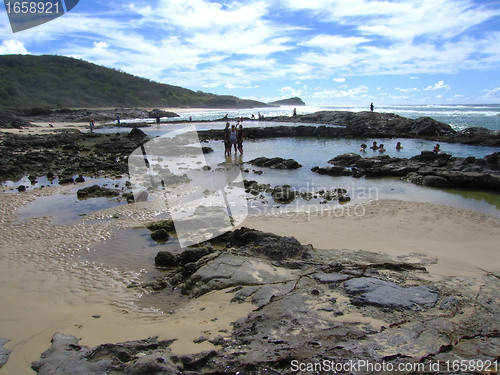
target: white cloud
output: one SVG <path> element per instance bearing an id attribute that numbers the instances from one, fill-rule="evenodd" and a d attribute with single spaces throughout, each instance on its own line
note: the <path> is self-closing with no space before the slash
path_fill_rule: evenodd
<path id="1" fill-rule="evenodd" d="M 495 88 L 490 90 L 484 90 L 485 94 L 482 97 L 482 98 L 487 99 L 496 99 L 500 98 L 500 87 Z"/>
<path id="2" fill-rule="evenodd" d="M 311 47 L 320 48 L 329 51 L 335 51 L 355 48 L 360 44 L 370 41 L 369 39 L 362 37 L 348 37 L 337 35 L 328 35 L 322 34 L 316 36 L 309 40 L 305 42 L 300 43 L 300 45 Z"/>
<path id="3" fill-rule="evenodd" d="M 333 78 L 332 81 L 340 83 L 344 82 L 347 80 L 344 78 Z"/>
<path id="4" fill-rule="evenodd" d="M 109 47 L 109 44 L 105 42 L 99 41 L 101 42 L 94 42 L 93 44 L 94 48 L 100 49 L 104 49 Z"/>
<path id="5" fill-rule="evenodd" d="M 12 40 L 5 40 L 0 46 L 0 55 L 19 54 L 28 54 L 28 52 L 24 46 L 25 45 L 21 42 L 16 40 L 10 39 Z"/>
<path id="6" fill-rule="evenodd" d="M 394 89 L 401 92 L 413 92 L 420 91 L 420 89 L 416 88 L 401 88 L 398 87 Z"/>
<path id="7" fill-rule="evenodd" d="M 347 90 L 325 90 L 314 92 L 312 95 L 313 98 L 321 98 L 319 99 L 328 98 L 336 98 L 355 97 L 359 97 L 364 95 L 369 91 L 368 87 L 364 85 L 359 86 L 359 87 Z"/>
<path id="8" fill-rule="evenodd" d="M 433 85 L 434 86 L 430 85 L 423 89 L 427 91 L 433 90 L 448 89 L 450 89 L 450 86 L 444 83 L 444 81 L 438 81 L 438 82 Z"/>

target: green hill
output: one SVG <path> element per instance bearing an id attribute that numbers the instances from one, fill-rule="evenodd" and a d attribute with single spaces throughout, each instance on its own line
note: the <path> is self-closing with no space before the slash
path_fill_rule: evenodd
<path id="1" fill-rule="evenodd" d="M 49 55 L 36 56 L 30 55 L 2 55 L 0 59 L 0 108 L 6 109 L 55 108 L 87 108 L 124 107 L 190 107 L 213 108 L 241 108 L 264 107 L 268 105 L 256 101 L 244 100 L 231 96 L 223 96 L 206 93 L 199 91 L 195 92 L 181 87 L 158 83 L 123 72 L 73 58 Z"/>
<path id="2" fill-rule="evenodd" d="M 282 100 L 274 101 L 270 103 L 267 104 L 271 105 L 275 105 L 294 106 L 304 106 L 306 105 L 301 98 L 297 97 L 293 97 L 291 98 Z"/>

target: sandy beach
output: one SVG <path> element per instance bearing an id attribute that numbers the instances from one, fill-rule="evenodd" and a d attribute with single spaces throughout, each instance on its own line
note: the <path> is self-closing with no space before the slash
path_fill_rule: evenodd
<path id="1" fill-rule="evenodd" d="M 31 123 L 35 126 L 30 127 L 16 128 L 2 128 L 0 132 L 14 134 L 49 134 L 56 131 L 65 130 L 70 130 L 89 131 L 89 125 L 88 121 L 83 122 L 75 121 L 34 121 Z M 224 109 L 202 108 L 162 108 L 161 111 L 168 112 L 173 112 L 178 114 L 208 112 L 215 112 L 224 111 Z M 96 127 L 98 128 L 104 124 L 109 124 L 110 121 L 100 122 L 96 120 Z M 153 108 L 144 108 L 144 110 L 153 110 Z"/>
<path id="2" fill-rule="evenodd" d="M 69 225 L 54 225 L 49 218 L 36 218 L 20 221 L 16 218 L 16 210 L 39 195 L 53 193 L 67 193 L 69 188 L 57 188 L 50 191 L 33 190 L 24 194 L 0 193 L 1 224 L 0 229 L 0 275 L 1 280 L 0 297 L 0 336 L 11 341 L 5 346 L 12 351 L 8 363 L 0 370 L 0 374 L 33 374 L 30 366 L 50 344 L 51 337 L 57 332 L 74 335 L 82 339 L 80 344 L 92 346 L 107 342 L 119 342 L 157 336 L 166 339 L 177 339 L 172 348 L 175 353 L 194 353 L 214 347 L 209 343 L 194 344 L 193 340 L 201 336 L 214 337 L 231 331 L 231 323 L 245 316 L 256 307 L 248 303 L 238 304 L 230 302 L 232 295 L 222 291 L 214 292 L 188 302 L 168 314 L 137 306 L 138 291 L 126 287 L 137 275 L 124 273 L 79 260 L 78 254 L 113 235 L 116 230 L 135 227 L 156 216 L 154 204 L 146 203 L 121 206 L 91 215 L 82 222 Z M 398 201 L 374 201 L 356 209 L 357 214 L 340 216 L 311 215 L 248 217 L 242 225 L 296 238 L 304 244 L 310 243 L 317 248 L 363 250 L 396 255 L 422 254 L 429 259 L 436 259 L 435 264 L 429 267 L 430 277 L 438 279 L 447 276 L 480 277 L 487 272 L 499 274 L 500 270 L 500 254 L 497 249 L 500 235 L 500 220 L 480 213 L 433 204 Z M 97 218 L 106 218 L 113 215 L 120 216 L 115 220 L 91 220 Z"/>

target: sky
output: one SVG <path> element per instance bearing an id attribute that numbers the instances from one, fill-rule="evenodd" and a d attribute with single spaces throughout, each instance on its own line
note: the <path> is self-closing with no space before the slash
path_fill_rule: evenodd
<path id="1" fill-rule="evenodd" d="M 0 54 L 53 54 L 74 57 L 156 81 L 217 94 L 225 94 L 267 102 L 297 96 L 311 106 L 379 104 L 389 105 L 408 104 L 455 104 L 500 103 L 500 0 L 280 0 L 246 1 L 172 0 L 133 1 L 113 0 L 103 1 L 81 0 L 70 12 L 50 22 L 16 33 L 12 33 L 5 7 L 0 7 Z"/>

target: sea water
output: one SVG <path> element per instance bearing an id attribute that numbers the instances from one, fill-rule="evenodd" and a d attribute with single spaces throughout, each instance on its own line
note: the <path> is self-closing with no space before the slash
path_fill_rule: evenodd
<path id="1" fill-rule="evenodd" d="M 482 127 L 493 130 L 500 130 L 500 104 L 476 104 L 474 105 L 389 105 L 375 106 L 375 112 L 392 113 L 405 117 L 413 119 L 421 117 L 430 117 L 442 122 L 449 124 L 457 131 L 470 127 Z M 222 119 L 226 115 L 230 118 L 240 117 L 240 116 L 249 118 L 253 115 L 258 119 L 259 113 L 265 117 L 286 116 L 291 116 L 295 108 L 298 115 L 306 114 L 324 110 L 343 111 L 359 112 L 369 110 L 369 103 L 365 106 L 345 106 L 335 105 L 319 107 L 309 106 L 288 106 L 265 108 L 260 108 L 233 110 L 212 110 L 187 112 L 180 114 L 180 118 L 168 119 L 163 120 L 170 120 L 187 121 L 191 118 L 194 121 L 201 121 Z"/>

